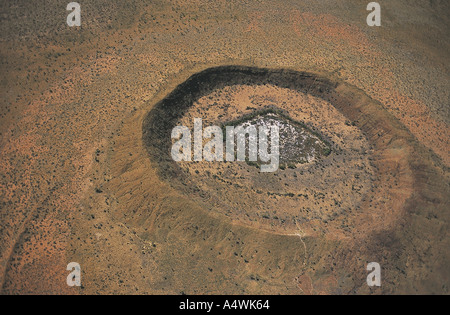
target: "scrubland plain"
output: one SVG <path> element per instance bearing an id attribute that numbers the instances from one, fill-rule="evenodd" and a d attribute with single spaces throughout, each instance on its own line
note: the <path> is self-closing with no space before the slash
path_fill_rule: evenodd
<path id="1" fill-rule="evenodd" d="M 213 1 L 201 0 L 111 1 L 101 0 L 82 2 L 82 28 L 69 28 L 66 23 L 67 12 L 59 0 L 47 0 L 45 6 L 21 0 L 0 2 L 0 60 L 2 96 L 0 110 L 0 281 L 2 294 L 384 294 L 427 293 L 448 294 L 450 279 L 449 196 L 450 86 L 449 69 L 450 9 L 448 1 L 395 0 L 383 3 L 382 28 L 367 27 L 365 1 Z M 321 160 L 262 176 L 255 167 L 247 164 L 179 165 L 175 168 L 148 147 L 146 127 L 152 112 L 178 86 L 201 71 L 222 66 L 248 67 L 276 71 L 284 69 L 309 76 L 303 90 L 286 89 L 275 84 L 224 86 L 197 100 L 180 118 L 187 124 L 198 114 L 212 124 L 230 121 L 265 106 L 278 107 L 331 142 L 332 153 Z M 383 287 L 370 289 L 366 283 L 368 262 L 379 262 L 383 269 Z M 66 266 L 73 261 L 82 266 L 82 288 L 68 288 Z"/>

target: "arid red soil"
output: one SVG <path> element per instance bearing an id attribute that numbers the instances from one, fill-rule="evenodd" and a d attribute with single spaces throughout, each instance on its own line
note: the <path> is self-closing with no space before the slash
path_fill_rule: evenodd
<path id="1" fill-rule="evenodd" d="M 350 0 L 337 4 L 331 1 L 308 2 L 270 1 L 247 2 L 237 1 L 178 0 L 146 2 L 138 0 L 124 1 L 98 0 L 83 4 L 83 28 L 67 28 L 65 5 L 53 0 L 42 6 L 21 0 L 1 2 L 0 68 L 2 72 L 0 118 L 0 280 L 2 294 L 109 294 L 113 293 L 144 294 L 329 294 L 448 293 L 449 283 L 449 140 L 449 30 L 449 1 L 394 0 L 383 4 L 383 27 L 371 28 L 366 25 L 366 3 Z M 352 135 L 371 134 L 368 141 L 380 149 L 371 158 L 378 162 L 372 171 L 377 175 L 349 221 L 326 225 L 322 222 L 301 232 L 293 221 L 283 229 L 244 222 L 240 216 L 224 218 L 220 207 L 211 211 L 211 204 L 174 188 L 159 177 L 157 165 L 152 164 L 142 142 L 142 124 L 149 111 L 172 90 L 191 75 L 208 68 L 221 65 L 236 65 L 278 69 L 286 68 L 317 73 L 339 83 L 338 91 L 356 103 L 350 110 L 345 103 L 332 105 L 344 116 L 359 123 L 353 131 L 338 117 L 330 116 Z M 365 284 L 367 262 L 378 261 L 383 267 L 384 279 L 382 288 L 371 289 Z M 83 276 L 81 289 L 66 286 L 66 266 L 73 261 L 80 263 Z M 289 214 L 290 204 L 277 211 Z"/>

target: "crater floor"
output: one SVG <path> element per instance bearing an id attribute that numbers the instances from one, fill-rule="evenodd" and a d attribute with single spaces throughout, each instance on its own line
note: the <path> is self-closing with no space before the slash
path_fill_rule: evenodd
<path id="1" fill-rule="evenodd" d="M 251 126 L 255 126 L 259 131 L 261 127 L 269 130 L 274 126 L 278 127 L 279 133 L 279 160 L 283 169 L 287 167 L 296 168 L 298 164 L 302 164 L 309 163 L 324 156 L 328 156 L 331 152 L 331 146 L 322 139 L 320 135 L 316 134 L 305 126 L 298 122 L 294 121 L 287 116 L 273 110 L 264 110 L 266 111 L 252 113 L 250 117 L 242 117 L 239 121 L 224 124 L 224 126 L 232 126 L 241 127 L 245 129 Z M 246 137 L 246 148 L 248 148 L 250 139 Z M 268 143 L 271 148 L 271 138 L 269 132 Z M 246 157 L 248 158 L 248 153 Z"/>

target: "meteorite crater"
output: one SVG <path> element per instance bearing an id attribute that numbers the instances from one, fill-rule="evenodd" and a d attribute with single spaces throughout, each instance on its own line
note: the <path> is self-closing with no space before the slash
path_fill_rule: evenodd
<path id="1" fill-rule="evenodd" d="M 311 74 L 288 70 L 274 70 L 244 67 L 228 66 L 208 69 L 192 76 L 154 106 L 145 119 L 143 126 L 143 140 L 152 162 L 157 168 L 159 176 L 173 187 L 201 205 L 209 212 L 226 216 L 235 221 L 269 230 L 290 231 L 300 226 L 305 233 L 325 231 L 328 224 L 334 222 L 344 230 L 349 229 L 345 217 L 358 209 L 368 191 L 372 189 L 374 173 L 370 162 L 372 148 L 362 131 L 332 104 L 343 101 L 335 90 L 336 84 Z M 204 126 L 249 125 L 278 125 L 280 129 L 280 169 L 274 173 L 263 173 L 250 162 L 174 162 L 171 157 L 171 132 L 174 127 L 182 125 L 193 129 L 194 118 L 202 118 Z"/>

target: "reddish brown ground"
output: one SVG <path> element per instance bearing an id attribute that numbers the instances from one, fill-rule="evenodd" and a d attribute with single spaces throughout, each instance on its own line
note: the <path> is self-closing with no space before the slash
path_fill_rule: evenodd
<path id="1" fill-rule="evenodd" d="M 31 6 L 27 0 L 1 3 L 2 12 L 0 56 L 2 98 L 0 112 L 0 279 L 3 294 L 45 293 L 50 294 L 106 293 L 307 293 L 448 293 L 449 281 L 448 195 L 449 140 L 448 3 L 398 0 L 384 4 L 383 28 L 367 28 L 365 6 L 358 1 L 348 0 L 343 7 L 334 7 L 327 1 L 294 4 L 286 1 L 266 1 L 244 4 L 240 1 L 174 0 L 145 4 L 141 1 L 114 2 L 99 0 L 83 4 L 83 29 L 69 29 L 64 22 L 67 13 L 58 1 L 49 1 L 42 7 Z M 420 143 L 403 133 L 399 140 L 381 136 L 378 144 L 400 141 L 377 158 L 383 162 L 380 182 L 389 183 L 371 204 L 386 209 L 385 213 L 368 217 L 359 224 L 378 225 L 382 232 L 350 244 L 328 239 L 275 235 L 241 226 L 217 217 L 205 216 L 202 208 L 158 180 L 156 173 L 149 165 L 140 140 L 142 119 L 151 106 L 190 75 L 208 66 L 234 64 L 328 72 L 338 79 L 360 88 L 395 116 Z M 386 287 L 371 292 L 365 285 L 366 267 L 368 261 L 378 261 L 385 267 Z M 83 289 L 68 288 L 65 281 L 67 263 L 78 261 L 83 269 Z M 384 226 L 385 218 L 398 211 L 403 212 L 402 219 L 393 226 Z"/>

